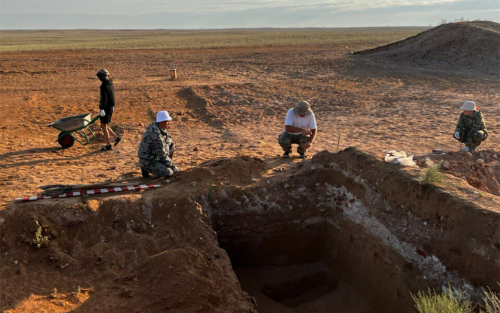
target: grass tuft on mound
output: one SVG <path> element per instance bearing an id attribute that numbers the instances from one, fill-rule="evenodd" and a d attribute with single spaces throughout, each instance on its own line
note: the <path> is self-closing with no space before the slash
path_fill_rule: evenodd
<path id="1" fill-rule="evenodd" d="M 418 313 L 469 313 L 473 312 L 474 307 L 466 296 L 464 291 L 457 289 L 448 288 L 446 291 L 440 294 L 430 289 L 426 292 L 419 291 L 416 295 L 411 295 L 415 303 Z"/>
<path id="2" fill-rule="evenodd" d="M 441 173 L 440 170 L 441 167 L 443 162 L 439 162 L 431 165 L 426 169 L 426 171 L 421 174 L 419 180 L 422 185 L 435 185 L 442 184 L 443 182 L 443 178 Z"/>

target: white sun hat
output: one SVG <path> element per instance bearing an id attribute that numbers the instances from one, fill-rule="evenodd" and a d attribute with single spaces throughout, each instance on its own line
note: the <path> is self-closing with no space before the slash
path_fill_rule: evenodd
<path id="1" fill-rule="evenodd" d="M 156 121 L 157 123 L 165 121 L 171 121 L 172 119 L 167 111 L 158 111 L 156 115 Z"/>
<path id="2" fill-rule="evenodd" d="M 462 110 L 469 111 L 477 111 L 477 108 L 475 102 L 471 101 L 465 101 L 461 108 Z"/>

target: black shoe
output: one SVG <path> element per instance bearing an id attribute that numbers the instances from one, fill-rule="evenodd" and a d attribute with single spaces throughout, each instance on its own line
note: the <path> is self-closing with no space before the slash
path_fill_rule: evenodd
<path id="1" fill-rule="evenodd" d="M 306 158 L 307 156 L 307 154 L 305 153 L 299 153 L 299 158 Z"/>
<path id="2" fill-rule="evenodd" d="M 143 178 L 147 178 L 151 176 L 150 175 L 145 169 L 141 167 L 141 171 L 142 175 Z"/>
<path id="3" fill-rule="evenodd" d="M 113 149 L 111 145 L 107 145 L 103 147 L 100 149 L 100 151 L 104 151 L 113 150 Z"/>
<path id="4" fill-rule="evenodd" d="M 285 151 L 283 155 L 283 158 L 290 158 L 290 151 Z"/>
<path id="5" fill-rule="evenodd" d="M 117 146 L 118 144 L 122 139 L 121 137 L 117 137 L 115 140 L 115 142 L 114 146 Z"/>

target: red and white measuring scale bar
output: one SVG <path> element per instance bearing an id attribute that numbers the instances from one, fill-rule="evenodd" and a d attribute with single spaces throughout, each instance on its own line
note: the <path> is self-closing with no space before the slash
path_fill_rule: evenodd
<path id="1" fill-rule="evenodd" d="M 34 201 L 43 199 L 64 198 L 86 195 L 103 194 L 108 193 L 137 190 L 152 188 L 157 188 L 162 185 L 137 185 L 135 186 L 116 187 L 110 188 L 98 189 L 90 190 L 79 192 L 70 192 L 59 195 L 47 196 L 35 196 L 19 198 L 14 199 L 17 201 Z"/>

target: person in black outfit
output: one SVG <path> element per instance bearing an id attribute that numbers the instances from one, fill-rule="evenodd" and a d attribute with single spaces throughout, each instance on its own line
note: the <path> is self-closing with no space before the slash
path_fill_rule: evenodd
<path id="1" fill-rule="evenodd" d="M 100 87 L 100 100 L 99 105 L 101 126 L 103 133 L 106 145 L 105 147 L 101 148 L 101 151 L 113 150 L 109 137 L 110 135 L 114 138 L 115 146 L 120 142 L 122 138 L 116 135 L 113 131 L 108 125 L 111 121 L 111 118 L 114 111 L 115 102 L 113 82 L 109 75 L 108 69 L 101 68 L 96 74 L 99 79 L 102 83 Z"/>

